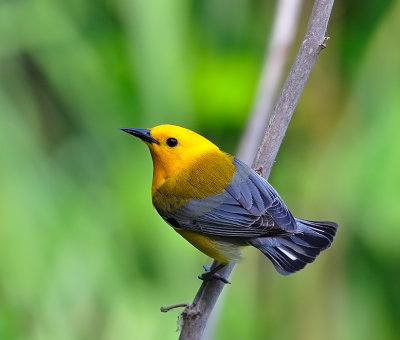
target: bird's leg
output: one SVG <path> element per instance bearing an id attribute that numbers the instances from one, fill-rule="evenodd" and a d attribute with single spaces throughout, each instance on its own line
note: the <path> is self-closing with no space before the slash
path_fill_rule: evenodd
<path id="1" fill-rule="evenodd" d="M 207 265 L 203 265 L 203 267 L 205 271 L 206 272 L 198 276 L 199 279 L 204 280 L 213 280 L 213 279 L 222 281 L 223 282 L 226 284 L 230 284 L 230 281 L 225 278 L 217 273 L 220 269 L 225 268 L 223 267 L 227 266 L 221 263 L 211 270 L 210 269 Z"/>

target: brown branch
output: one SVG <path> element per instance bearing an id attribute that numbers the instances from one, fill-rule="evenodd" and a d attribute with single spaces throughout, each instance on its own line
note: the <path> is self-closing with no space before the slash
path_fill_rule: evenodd
<path id="1" fill-rule="evenodd" d="M 269 174 L 295 108 L 301 93 L 317 57 L 326 42 L 325 34 L 334 0 L 316 0 L 311 14 L 304 39 L 272 113 L 270 120 L 253 165 L 253 169 L 260 169 L 263 176 L 267 178 Z M 181 315 L 182 327 L 179 340 L 200 340 L 206 325 L 207 321 L 225 284 L 216 280 L 203 282 L 192 304 L 183 311 Z M 235 265 L 231 264 L 219 271 L 219 274 L 226 278 L 228 278 Z M 216 266 L 218 262 L 214 261 L 212 267 Z"/>

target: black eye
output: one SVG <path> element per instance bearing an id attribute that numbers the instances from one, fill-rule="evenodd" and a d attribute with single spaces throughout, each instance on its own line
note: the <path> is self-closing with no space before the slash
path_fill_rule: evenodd
<path id="1" fill-rule="evenodd" d="M 168 138 L 166 142 L 166 143 L 169 147 L 173 147 L 177 146 L 178 142 L 175 138 Z"/>

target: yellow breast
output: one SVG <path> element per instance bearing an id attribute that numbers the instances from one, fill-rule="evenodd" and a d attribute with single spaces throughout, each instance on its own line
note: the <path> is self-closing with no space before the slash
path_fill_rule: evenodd
<path id="1" fill-rule="evenodd" d="M 231 180 L 236 169 L 232 163 L 233 157 L 224 153 L 217 149 L 201 154 L 169 177 L 165 178 L 161 181 L 162 185 L 158 186 L 160 182 L 156 179 L 157 169 L 156 164 L 154 168 L 153 189 L 153 203 L 159 212 L 163 212 L 168 213 L 176 210 L 193 198 L 201 199 L 210 195 L 219 193 L 223 191 Z"/>

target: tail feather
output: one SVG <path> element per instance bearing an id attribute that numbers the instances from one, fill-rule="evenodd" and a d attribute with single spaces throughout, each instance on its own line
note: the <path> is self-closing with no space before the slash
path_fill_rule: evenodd
<path id="1" fill-rule="evenodd" d="M 269 258 L 278 272 L 284 275 L 288 275 L 304 268 L 306 264 L 313 262 L 320 252 L 330 246 L 336 233 L 337 228 L 337 224 L 333 222 L 323 221 L 307 221 L 296 218 L 297 230 L 291 235 L 275 237 L 262 237 L 250 240 L 250 244 L 257 248 Z"/>

